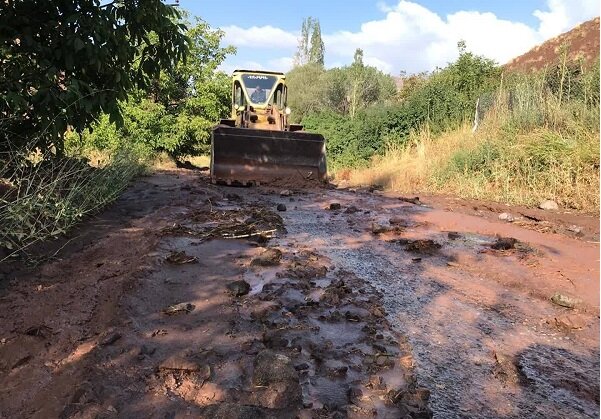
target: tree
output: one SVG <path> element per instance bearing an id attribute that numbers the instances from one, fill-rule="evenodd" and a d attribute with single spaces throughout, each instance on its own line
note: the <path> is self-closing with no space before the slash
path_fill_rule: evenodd
<path id="1" fill-rule="evenodd" d="M 190 40 L 189 52 L 187 60 L 161 72 L 149 91 L 139 90 L 132 92 L 126 101 L 120 102 L 125 123 L 118 130 L 117 143 L 108 143 L 102 138 L 105 132 L 112 133 L 114 129 L 107 118 L 103 118 L 99 124 L 94 124 L 92 132 L 86 132 L 86 141 L 92 145 L 101 148 L 114 148 L 126 143 L 138 143 L 152 151 L 162 151 L 177 159 L 186 155 L 198 155 L 209 151 L 211 128 L 222 118 L 229 114 L 231 103 L 231 81 L 229 76 L 217 69 L 226 56 L 235 52 L 235 47 L 221 47 L 221 41 L 225 33 L 220 30 L 214 30 L 204 21 L 197 19 L 196 25 L 186 24 L 190 27 L 186 33 Z"/>
<path id="2" fill-rule="evenodd" d="M 294 66 L 301 66 L 308 63 L 309 55 L 309 48 L 310 42 L 309 35 L 311 31 L 313 24 L 313 17 L 308 17 L 303 20 L 301 28 L 301 33 L 298 44 L 297 51 L 294 58 Z"/>
<path id="3" fill-rule="evenodd" d="M 311 45 L 309 53 L 309 62 L 323 66 L 324 62 L 325 46 L 323 41 L 321 35 L 320 25 L 318 20 L 314 20 L 313 25 L 313 32 L 311 38 Z"/>
<path id="4" fill-rule="evenodd" d="M 322 39 L 319 20 L 311 17 L 307 17 L 303 21 L 301 28 L 301 33 L 298 44 L 297 51 L 294 58 L 294 66 L 297 67 L 302 66 L 309 63 L 323 66 L 324 64 L 325 45 Z"/>
<path id="5" fill-rule="evenodd" d="M 161 72 L 172 68 L 187 56 L 189 40 L 177 9 L 158 0 L 115 0 L 107 3 L 98 0 L 44 1 L 28 0 L 4 0 L 0 13 L 0 98 L 0 152 L 27 144 L 36 146 L 44 150 L 55 148 L 58 154 L 62 152 L 64 134 L 68 127 L 80 133 L 103 113 L 108 113 L 112 121 L 121 122 L 122 118 L 118 104 L 120 100 L 125 100 L 132 89 L 148 90 Z"/>

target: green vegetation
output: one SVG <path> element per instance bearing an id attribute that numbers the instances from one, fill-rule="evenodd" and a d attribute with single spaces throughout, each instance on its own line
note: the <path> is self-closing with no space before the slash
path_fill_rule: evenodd
<path id="1" fill-rule="evenodd" d="M 565 208 L 597 213 L 599 209 L 599 61 L 589 69 L 585 69 L 581 64 L 562 62 L 540 73 L 527 75 L 507 75 L 504 80 L 500 78 L 495 90 L 486 92 L 478 92 L 471 110 L 467 106 L 464 115 L 447 112 L 448 120 L 428 118 L 418 129 L 411 130 L 406 136 L 383 139 L 384 151 L 378 151 L 369 161 L 370 169 L 359 169 L 345 174 L 352 184 L 378 184 L 398 191 L 451 193 L 466 197 L 529 205 L 536 205 L 543 199 L 553 199 Z M 470 123 L 478 102 L 478 126 L 474 133 Z M 422 86 L 415 90 L 420 94 L 434 78 L 421 80 Z M 414 101 L 415 93 L 411 93 L 404 103 Z"/>
<path id="2" fill-rule="evenodd" d="M 9 0 L 0 12 L 0 112 L 3 116 L 0 121 L 0 261 L 15 255 L 26 255 L 31 246 L 40 241 L 60 236 L 85 216 L 96 211 L 116 198 L 134 176 L 142 172 L 156 152 L 168 153 L 173 159 L 208 151 L 210 129 L 219 118 L 229 113 L 229 77 L 216 70 L 227 54 L 234 53 L 233 48 L 219 46 L 223 33 L 198 20 L 193 26 L 174 7 L 157 0 L 149 0 L 141 3 L 121 0 L 109 2 L 75 0 L 69 3 L 61 3 Z"/>

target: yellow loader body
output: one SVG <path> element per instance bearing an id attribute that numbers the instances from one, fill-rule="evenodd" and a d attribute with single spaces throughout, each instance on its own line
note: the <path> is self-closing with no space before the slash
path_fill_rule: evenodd
<path id="1" fill-rule="evenodd" d="M 279 180 L 294 181 L 310 181 L 325 182 L 327 177 L 325 141 L 322 135 L 303 131 L 302 126 L 288 123 L 290 110 L 287 106 L 287 88 L 284 74 L 264 71 L 235 70 L 232 77 L 232 113 L 229 119 L 223 120 L 213 129 L 211 141 L 211 175 L 214 182 L 233 184 L 252 184 L 267 183 Z"/>

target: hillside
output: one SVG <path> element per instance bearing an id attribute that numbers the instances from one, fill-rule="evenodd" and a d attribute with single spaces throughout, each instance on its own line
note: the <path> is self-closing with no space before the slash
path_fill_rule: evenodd
<path id="1" fill-rule="evenodd" d="M 600 19 L 598 17 L 581 24 L 571 30 L 556 37 L 550 39 L 539 45 L 522 55 L 515 58 L 503 66 L 507 71 L 515 71 L 526 72 L 539 70 L 557 61 L 560 53 L 561 46 L 566 42 L 569 46 L 569 60 L 575 60 L 583 57 L 586 64 L 591 64 L 599 56 L 600 44 Z"/>

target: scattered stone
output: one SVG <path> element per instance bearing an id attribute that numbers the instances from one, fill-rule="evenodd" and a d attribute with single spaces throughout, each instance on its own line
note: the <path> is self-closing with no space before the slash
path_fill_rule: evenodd
<path id="1" fill-rule="evenodd" d="M 352 214 L 361 211 L 355 206 L 352 205 L 348 207 L 344 212 L 348 214 Z"/>
<path id="2" fill-rule="evenodd" d="M 503 213 L 502 213 L 498 216 L 499 220 L 502 220 L 508 222 L 512 222 L 516 219 L 515 218 L 512 214 L 505 212 Z"/>
<path id="3" fill-rule="evenodd" d="M 180 251 L 178 252 L 172 251 L 166 258 L 165 260 L 170 263 L 177 264 L 197 263 L 198 261 L 196 257 L 187 255 L 184 251 Z"/>
<path id="4" fill-rule="evenodd" d="M 235 403 L 225 402 L 222 403 L 209 405 L 203 408 L 200 415 L 200 419 L 266 419 L 274 417 L 269 415 L 263 409 L 257 406 L 249 405 L 243 405 Z"/>
<path id="5" fill-rule="evenodd" d="M 575 225 L 571 225 L 567 227 L 567 230 L 573 232 L 577 234 L 579 234 L 582 232 L 583 228 L 579 226 Z"/>
<path id="6" fill-rule="evenodd" d="M 558 204 L 555 201 L 551 200 L 546 200 L 542 202 L 541 202 L 538 207 L 541 209 L 546 210 L 558 210 L 559 208 Z"/>
<path id="7" fill-rule="evenodd" d="M 514 238 L 508 237 L 501 237 L 497 238 L 496 242 L 491 245 L 491 248 L 497 250 L 508 250 L 513 249 L 518 242 L 518 240 Z"/>
<path id="8" fill-rule="evenodd" d="M 586 319 L 581 316 L 571 315 L 565 315 L 563 316 L 556 317 L 552 319 L 552 323 L 552 324 L 558 328 L 562 330 L 570 331 L 573 330 L 580 330 L 584 329 L 587 325 Z M 551 323 L 549 320 L 548 323 Z"/>
<path id="9" fill-rule="evenodd" d="M 142 345 L 139 352 L 139 355 L 150 356 L 152 356 L 156 351 L 156 347 L 152 346 Z"/>
<path id="10" fill-rule="evenodd" d="M 159 366 L 159 370 L 166 370 L 188 372 L 197 372 L 201 371 L 201 367 L 206 372 L 207 367 L 210 374 L 210 368 L 208 365 L 203 367 L 196 362 L 188 359 L 177 356 L 172 356 L 163 361 Z"/>
<path id="11" fill-rule="evenodd" d="M 275 248 L 268 248 L 262 253 L 251 261 L 251 265 L 258 266 L 275 266 L 279 264 L 282 257 L 282 253 L 279 249 Z"/>
<path id="12" fill-rule="evenodd" d="M 39 337 L 44 339 L 49 337 L 50 336 L 52 332 L 52 328 L 49 327 L 45 325 L 40 325 L 38 326 L 32 326 L 25 330 L 25 334 L 31 336 Z"/>
<path id="13" fill-rule="evenodd" d="M 250 284 L 244 280 L 237 280 L 227 284 L 226 287 L 229 293 L 235 297 L 244 296 L 250 292 Z"/>
<path id="14" fill-rule="evenodd" d="M 458 263 L 450 261 L 446 262 L 447 266 L 452 267 L 458 267 L 459 265 Z"/>
<path id="15" fill-rule="evenodd" d="M 12 365 L 11 369 L 15 369 L 20 367 L 28 363 L 33 357 L 32 355 L 26 355 L 18 360 Z"/>
<path id="16" fill-rule="evenodd" d="M 450 231 L 447 233 L 447 237 L 451 240 L 454 240 L 459 239 L 462 237 L 460 233 L 452 231 Z"/>
<path id="17" fill-rule="evenodd" d="M 389 231 L 389 227 L 376 222 L 372 222 L 371 227 L 371 232 L 374 234 L 380 234 Z"/>
<path id="18" fill-rule="evenodd" d="M 363 393 L 361 389 L 357 387 L 353 387 L 349 388 L 348 393 L 349 402 L 353 404 L 359 404 L 360 400 L 363 395 Z"/>
<path id="19" fill-rule="evenodd" d="M 252 377 L 252 385 L 265 388 L 256 391 L 255 394 L 260 405 L 269 408 L 284 408 L 291 409 L 300 404 L 302 400 L 302 392 L 300 387 L 298 374 L 291 361 L 287 356 L 268 350 L 264 350 L 257 355 L 254 362 L 254 369 Z"/>
<path id="20" fill-rule="evenodd" d="M 433 254 L 437 252 L 442 246 L 438 243 L 430 239 L 417 239 L 419 240 L 407 241 L 406 243 L 405 250 L 410 252 L 428 254 Z"/>
<path id="21" fill-rule="evenodd" d="M 421 203 L 419 197 L 408 198 L 406 197 L 398 197 L 398 200 L 405 202 L 411 203 L 416 205 L 420 205 Z"/>
<path id="22" fill-rule="evenodd" d="M 331 210 L 340 210 L 341 208 L 341 204 L 336 202 L 332 203 L 330 203 L 329 208 Z"/>
<path id="23" fill-rule="evenodd" d="M 369 388 L 371 388 L 374 390 L 384 390 L 386 389 L 386 385 L 383 379 L 383 377 L 379 376 L 371 376 L 367 385 L 365 385 Z"/>
<path id="24" fill-rule="evenodd" d="M 287 189 L 280 191 L 280 196 L 285 197 L 291 196 L 292 194 L 293 193 L 289 190 Z"/>
<path id="25" fill-rule="evenodd" d="M 110 333 L 100 341 L 100 345 L 103 346 L 108 346 L 113 344 L 120 339 L 121 339 L 122 335 L 117 332 L 113 332 L 115 333 Z"/>
<path id="26" fill-rule="evenodd" d="M 555 293 L 551 298 L 552 302 L 563 307 L 570 308 L 575 308 L 578 304 L 582 303 L 582 300 L 559 293 Z"/>
<path id="27" fill-rule="evenodd" d="M 416 263 L 417 262 L 421 262 L 422 258 L 420 257 L 414 257 L 413 259 L 412 257 L 412 262 Z"/>
<path id="28" fill-rule="evenodd" d="M 163 310 L 163 313 L 167 315 L 172 315 L 184 313 L 188 314 L 189 313 L 195 309 L 194 305 L 190 303 L 179 303 L 170 306 Z"/>
<path id="29" fill-rule="evenodd" d="M 278 204 L 276 208 L 278 209 L 276 210 L 283 212 L 287 210 L 287 208 L 285 204 Z"/>
<path id="30" fill-rule="evenodd" d="M 389 219 L 389 224 L 392 225 L 404 225 L 406 224 L 406 220 L 403 218 L 399 216 L 394 216 Z"/>
<path id="31" fill-rule="evenodd" d="M 370 310 L 370 314 L 375 317 L 380 318 L 381 318 L 385 317 L 386 313 L 385 313 L 384 309 L 377 307 L 372 307 Z"/>
<path id="32" fill-rule="evenodd" d="M 342 366 L 340 367 L 332 368 L 328 370 L 328 375 L 335 378 L 338 377 L 345 377 L 348 371 L 348 367 L 346 366 Z"/>
<path id="33" fill-rule="evenodd" d="M 296 365 L 294 368 L 298 371 L 308 370 L 310 367 L 311 366 L 307 363 L 303 363 Z"/>

